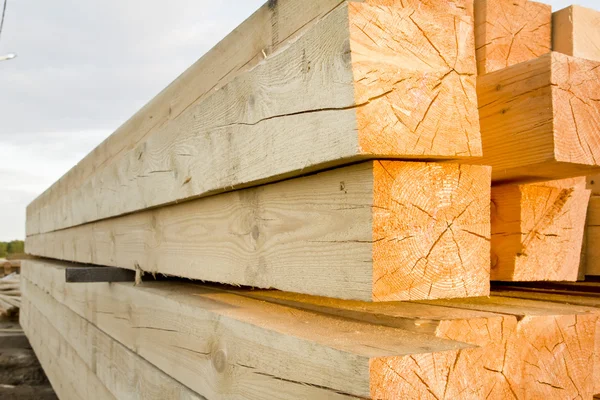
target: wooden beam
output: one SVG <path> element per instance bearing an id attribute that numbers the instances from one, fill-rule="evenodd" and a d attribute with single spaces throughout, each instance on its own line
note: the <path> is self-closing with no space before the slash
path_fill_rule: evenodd
<path id="1" fill-rule="evenodd" d="M 596 308 L 600 311 L 600 296 L 596 293 L 588 293 L 576 292 L 572 289 L 562 292 L 552 289 L 538 289 L 518 287 L 510 287 L 494 286 L 493 291 L 494 295 L 506 297 L 526 299 L 531 299 L 562 304 L 577 305 Z M 596 326 L 596 332 L 594 356 L 594 376 L 593 380 L 595 383 L 593 391 L 600 396 L 600 317 Z"/>
<path id="2" fill-rule="evenodd" d="M 502 281 L 577 281 L 579 276 L 581 255 L 586 217 L 590 193 L 586 186 L 586 177 L 520 185 L 512 184 L 492 187 L 492 216 L 491 220 L 492 234 L 492 258 L 491 279 Z"/>
<path id="3" fill-rule="evenodd" d="M 80 283 L 103 282 L 135 282 L 135 272 L 133 271 L 120 268 L 94 266 L 96 267 L 76 267 L 65 269 L 65 281 L 68 283 Z"/>
<path id="4" fill-rule="evenodd" d="M 551 42 L 551 5 L 525 0 L 475 0 L 475 41 L 477 56 L 478 73 L 482 75 L 533 59 L 550 52 Z"/>
<path id="5" fill-rule="evenodd" d="M 47 334 L 59 338 L 61 345 L 71 348 L 85 364 L 97 377 L 101 384 L 117 399 L 139 398 L 153 400 L 175 399 L 188 400 L 205 400 L 205 398 L 195 393 L 135 354 L 90 323 L 59 303 L 38 288 L 24 280 L 23 284 L 25 301 L 23 307 L 29 318 L 36 321 Z M 57 374 L 67 374 L 68 371 L 58 370 Z M 35 336 L 40 333 L 33 333 L 29 336 Z M 88 398 L 100 398 L 94 395 Z"/>
<path id="6" fill-rule="evenodd" d="M 359 160 L 378 158 L 425 159 L 468 159 L 482 154 L 475 91 L 476 71 L 472 16 L 461 0 L 447 4 L 438 2 L 373 0 L 368 2 L 342 2 L 310 25 L 302 35 L 287 43 L 251 69 L 240 73 L 228 83 L 183 110 L 175 119 L 164 122 L 135 141 L 126 140 L 123 149 L 93 173 L 75 169 L 71 176 L 88 175 L 85 179 L 66 180 L 28 207 L 27 235 L 42 233 L 194 198 L 288 178 Z M 296 11 L 303 14 L 306 2 L 296 0 Z"/>
<path id="7" fill-rule="evenodd" d="M 587 252 L 586 261 L 586 275 L 591 276 L 600 276 L 600 196 L 592 196 L 589 203 L 587 224 L 586 228 L 587 232 L 586 238 L 587 242 L 586 248 Z"/>
<path id="8" fill-rule="evenodd" d="M 208 398 L 242 397 L 255 399 L 277 397 L 296 399 L 331 397 L 383 398 L 438 395 L 442 396 L 446 383 L 468 391 L 476 380 L 464 379 L 469 370 L 447 376 L 457 359 L 459 352 L 468 357 L 474 346 L 428 335 L 290 308 L 196 285 L 164 282 L 147 284 L 135 287 L 129 284 L 100 284 L 64 285 L 64 264 L 35 261 L 26 261 L 23 278 L 82 316 L 95 321 L 97 327 L 131 350 L 191 389 Z"/>
<path id="9" fill-rule="evenodd" d="M 20 313 L 20 323 L 37 357 L 55 392 L 63 400 L 116 399 L 100 381 L 96 375 L 85 363 L 73 348 L 47 324 L 37 315 L 31 313 L 26 304 Z"/>
<path id="10" fill-rule="evenodd" d="M 215 282 L 284 290 L 333 297 L 372 301 L 408 300 L 488 295 L 489 291 L 489 208 L 490 172 L 489 167 L 445 164 L 384 161 L 369 162 L 261 187 L 230 193 L 27 238 L 26 247 L 29 254 L 71 261 L 110 266 Z"/>
<path id="11" fill-rule="evenodd" d="M 597 61 L 600 61 L 600 12 L 596 10 L 575 5 L 572 5 L 554 13 L 552 17 L 553 25 L 553 50 L 569 55 Z"/>
<path id="12" fill-rule="evenodd" d="M 521 344 L 515 352 L 507 352 L 498 372 L 504 374 L 514 373 L 534 376 L 539 385 L 532 386 L 512 385 L 514 398 L 547 398 L 562 397 L 565 391 L 570 391 L 575 397 L 590 398 L 596 391 L 599 363 L 595 351 L 600 350 L 598 328 L 600 327 L 598 309 L 585 306 L 547 302 L 496 296 L 488 298 L 441 300 L 423 303 L 441 305 L 453 308 L 469 309 L 486 312 L 495 312 L 514 316 L 523 322 L 513 339 Z M 520 360 L 528 366 L 520 371 L 514 371 L 516 358 Z M 581 351 L 583 345 L 587 350 Z"/>
<path id="13" fill-rule="evenodd" d="M 492 177 L 495 182 L 521 180 L 545 181 L 587 175 L 599 169 L 600 153 L 600 137 L 596 134 L 600 128 L 600 102 L 596 102 L 596 94 L 600 88 L 600 63 L 572 57 L 554 52 L 533 60 L 478 77 L 478 88 L 484 157 L 482 163 L 493 167 Z"/>

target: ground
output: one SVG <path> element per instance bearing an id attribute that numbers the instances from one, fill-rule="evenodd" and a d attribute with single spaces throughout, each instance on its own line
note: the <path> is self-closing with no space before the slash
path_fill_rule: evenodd
<path id="1" fill-rule="evenodd" d="M 16 320 L 0 319 L 0 399 L 23 400 L 55 400 L 57 397 L 51 387 L 36 357 L 20 327 Z"/>

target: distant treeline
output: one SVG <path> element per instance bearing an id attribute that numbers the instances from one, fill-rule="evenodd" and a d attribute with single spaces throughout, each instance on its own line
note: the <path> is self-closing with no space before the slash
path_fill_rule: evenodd
<path id="1" fill-rule="evenodd" d="M 9 242 L 0 242 L 0 258 L 4 258 L 12 254 L 24 253 L 24 241 L 18 240 L 14 240 Z"/>

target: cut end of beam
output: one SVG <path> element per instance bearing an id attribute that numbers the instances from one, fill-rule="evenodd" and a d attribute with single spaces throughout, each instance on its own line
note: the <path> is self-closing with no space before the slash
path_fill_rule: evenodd
<path id="1" fill-rule="evenodd" d="M 586 188 L 585 177 L 571 179 L 520 185 L 500 185 L 492 188 L 492 261 L 491 280 L 520 281 L 576 281 L 579 274 L 580 260 L 587 209 L 590 193 Z"/>
<path id="2" fill-rule="evenodd" d="M 405 6 L 395 1 L 393 6 L 375 6 L 357 2 L 349 3 L 350 37 L 352 68 L 354 76 L 356 104 L 364 104 L 357 111 L 360 151 L 365 154 L 405 154 L 414 156 L 445 155 L 449 158 L 462 158 L 482 155 L 479 124 L 476 106 L 476 67 L 474 46 L 473 23 L 468 7 L 459 8 L 425 5 L 420 1 L 409 1 Z"/>
<path id="3" fill-rule="evenodd" d="M 373 172 L 375 177 L 373 216 L 373 277 L 374 281 L 373 298 L 379 301 L 408 300 L 460 297 L 485 296 L 489 295 L 489 280 L 490 228 L 489 221 L 490 171 L 489 167 L 448 164 L 418 163 L 397 163 L 384 161 L 375 163 Z"/>
<path id="4" fill-rule="evenodd" d="M 550 51 L 551 45 L 551 5 L 525 0 L 475 0 L 475 31 L 478 73 L 481 75 L 496 71 L 523 62 L 536 58 Z"/>

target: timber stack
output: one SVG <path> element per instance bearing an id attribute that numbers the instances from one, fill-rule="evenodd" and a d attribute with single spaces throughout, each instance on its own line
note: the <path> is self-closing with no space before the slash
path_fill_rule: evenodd
<path id="1" fill-rule="evenodd" d="M 554 21 L 549 6 L 522 0 L 365 0 L 270 0 L 38 198 L 28 206 L 26 252 L 39 258 L 22 261 L 21 323 L 59 397 L 66 399 L 537 399 L 590 398 L 600 391 L 600 302 L 587 295 L 578 300 L 535 297 L 535 289 L 490 288 L 490 281 L 576 280 L 581 274 L 584 234 L 592 238 L 587 212 L 591 191 L 585 177 L 600 172 L 600 101 L 600 62 L 586 52 L 597 40 L 578 42 L 571 53 L 555 44 L 584 30 L 599 30 L 573 18 L 570 28 Z"/>

